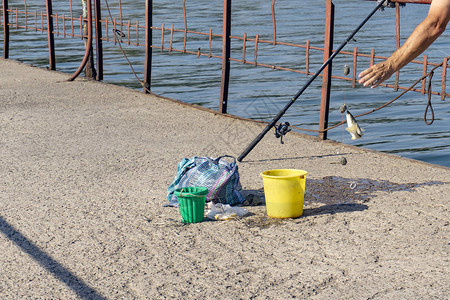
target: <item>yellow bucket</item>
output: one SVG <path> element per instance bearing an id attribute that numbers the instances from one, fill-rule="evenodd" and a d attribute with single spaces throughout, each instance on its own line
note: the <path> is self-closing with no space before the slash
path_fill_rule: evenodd
<path id="1" fill-rule="evenodd" d="M 301 216 L 303 213 L 303 205 L 305 189 L 305 183 L 307 172 L 303 170 L 289 169 L 277 169 L 262 172 L 261 175 L 263 178 L 264 192 L 265 196 L 267 213 L 269 217 L 276 218 L 295 218 Z"/>

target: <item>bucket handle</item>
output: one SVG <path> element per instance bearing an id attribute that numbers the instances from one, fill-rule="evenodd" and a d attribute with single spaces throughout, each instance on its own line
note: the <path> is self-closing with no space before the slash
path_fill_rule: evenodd
<path id="1" fill-rule="evenodd" d="M 221 159 L 224 158 L 232 158 L 233 160 L 232 164 L 236 164 L 236 158 L 234 156 L 228 155 L 223 155 L 221 156 L 220 156 L 212 160 L 214 162 L 217 164 L 218 164 Z"/>

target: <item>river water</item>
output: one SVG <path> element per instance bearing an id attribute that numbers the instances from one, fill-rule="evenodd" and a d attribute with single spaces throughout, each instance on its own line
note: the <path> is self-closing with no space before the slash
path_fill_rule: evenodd
<path id="1" fill-rule="evenodd" d="M 328 132 L 328 138 L 349 144 L 356 145 L 450 167 L 450 99 L 441 101 L 439 96 L 433 96 L 433 107 L 437 118 L 431 126 L 424 124 L 423 116 L 428 96 L 410 91 L 388 107 L 358 119 L 360 126 L 365 130 L 363 138 L 353 141 L 342 126 Z M 235 115 L 269 122 L 288 102 L 308 80 L 307 75 L 231 62 L 231 73 L 228 112 Z M 221 68 L 221 59 L 164 51 L 154 50 L 152 74 L 152 91 L 157 94 L 217 109 L 219 101 Z M 325 1 L 298 1 L 276 0 L 277 41 L 305 44 L 308 39 L 312 46 L 323 47 Z M 371 110 L 392 99 L 400 93 L 388 88 L 365 89 L 359 85 L 354 89 L 349 81 L 333 80 L 332 86 L 329 121 L 330 125 L 342 120 L 343 116 L 338 109 L 344 102 L 354 115 Z M 344 49 L 351 52 L 357 46 L 358 51 L 369 54 L 371 48 L 376 48 L 376 54 L 387 56 L 395 50 L 395 9 L 388 9 L 376 13 Z M 260 39 L 272 40 L 273 36 L 271 9 L 271 1 L 243 0 L 232 3 L 232 35 L 253 38 L 258 34 Z M 46 34 L 11 29 L 10 58 L 43 67 L 48 65 Z M 281 120 L 303 128 L 318 129 L 321 87 L 320 77 L 302 95 Z M 334 45 L 336 49 L 361 22 L 375 6 L 375 2 L 334 0 L 336 9 Z M 222 34 L 222 1 L 186 1 L 186 5 L 188 29 L 206 32 L 211 28 L 214 34 Z M 105 69 L 104 81 L 137 89 L 141 87 L 132 73 L 118 46 L 110 42 L 104 44 Z M 305 64 L 305 50 L 300 48 L 259 44 L 258 49 L 258 62 L 304 70 Z M 77 69 L 84 53 L 82 41 L 78 38 L 65 38 L 55 36 L 57 70 L 72 73 Z M 154 2 L 154 26 L 160 27 L 163 22 L 168 29 L 173 23 L 175 28 L 183 29 L 182 1 L 158 0 Z M 427 15 L 428 5 L 408 4 L 401 11 L 401 36 L 403 43 L 415 27 Z M 426 52 L 429 61 L 439 63 L 449 54 L 450 34 L 448 29 Z M 123 19 L 144 24 L 143 1 L 123 1 Z M 124 49 L 140 79 L 143 71 L 143 47 L 123 45 Z M 422 66 L 410 64 L 403 69 L 400 76 L 400 85 L 408 86 L 421 76 Z M 333 63 L 333 74 L 343 76 L 344 64 L 352 64 L 352 58 L 344 55 L 338 55 Z M 187 50 L 208 49 L 207 39 L 189 35 Z M 314 72 L 320 67 L 323 54 L 318 52 L 310 55 L 310 72 Z M 232 58 L 242 59 L 242 42 L 232 42 Z M 221 55 L 221 38 L 213 38 L 212 54 Z M 182 48 L 184 34 L 175 32 L 173 47 Z M 437 69 L 432 90 L 440 91 L 441 69 Z M 27 1 L 29 9 L 45 10 L 40 1 Z M 254 43 L 248 42 L 246 54 L 247 60 L 253 60 Z M 68 14 L 66 4 L 54 4 L 54 12 Z M 118 4 L 111 0 L 110 6 L 113 17 L 119 17 Z M 359 57 L 357 73 L 363 70 L 370 62 Z M 154 43 L 159 44 L 162 37 L 155 32 Z M 164 47 L 168 47 L 170 34 L 166 33 Z M 108 11 L 104 9 L 102 13 L 103 18 L 108 17 Z M 0 33 L 1 46 L 3 37 Z"/>

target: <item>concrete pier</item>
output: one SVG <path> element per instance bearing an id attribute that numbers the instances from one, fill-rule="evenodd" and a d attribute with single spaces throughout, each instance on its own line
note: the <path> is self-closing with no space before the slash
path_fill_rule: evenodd
<path id="1" fill-rule="evenodd" d="M 312 137 L 295 133 L 288 133 L 283 146 L 272 134 L 268 134 L 238 167 L 244 196 L 257 199 L 263 197 L 261 171 L 279 168 L 294 168 L 308 171 L 304 215 L 296 219 L 271 219 L 266 216 L 264 205 L 246 206 L 251 214 L 238 220 L 213 221 L 184 225 L 177 208 L 165 207 L 167 188 L 176 173 L 177 164 L 183 157 L 232 155 L 236 158 L 265 125 L 223 115 L 168 99 L 116 86 L 79 79 L 68 83 L 70 75 L 41 69 L 11 61 L 0 60 L 0 264 L 0 299 L 281 299 L 296 298 L 333 299 L 446 299 L 450 294 L 450 241 L 449 236 L 450 169 L 438 166 L 329 141 L 322 142 Z M 346 166 L 339 163 L 342 156 L 348 160 Z"/>

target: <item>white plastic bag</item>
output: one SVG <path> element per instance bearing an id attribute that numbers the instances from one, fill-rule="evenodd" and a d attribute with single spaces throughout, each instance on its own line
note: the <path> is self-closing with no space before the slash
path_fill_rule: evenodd
<path id="1" fill-rule="evenodd" d="M 231 206 L 227 204 L 217 203 L 215 204 L 211 202 L 207 203 L 210 205 L 209 210 L 208 210 L 206 215 L 208 219 L 215 220 L 225 220 L 234 219 L 237 217 L 241 217 L 245 216 L 248 212 L 248 210 L 242 207 Z"/>

